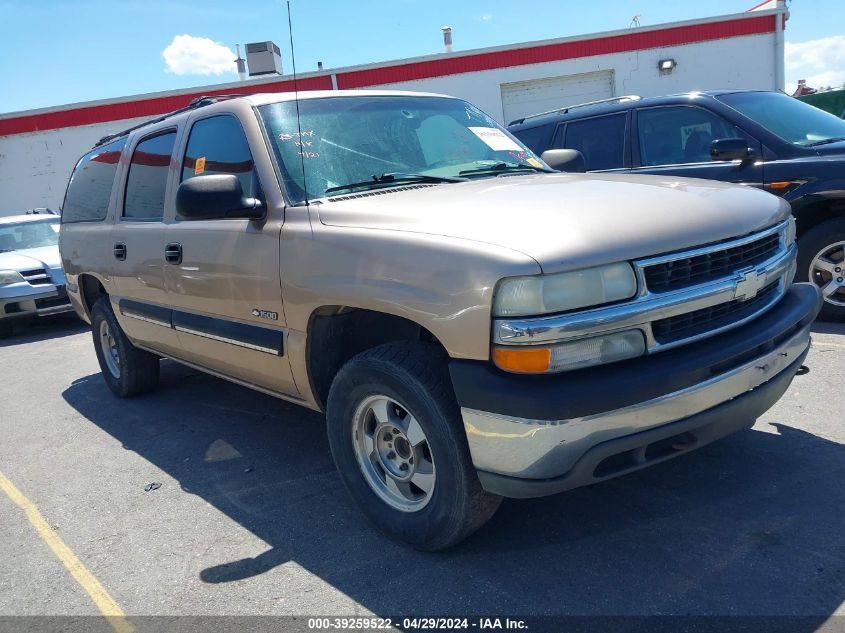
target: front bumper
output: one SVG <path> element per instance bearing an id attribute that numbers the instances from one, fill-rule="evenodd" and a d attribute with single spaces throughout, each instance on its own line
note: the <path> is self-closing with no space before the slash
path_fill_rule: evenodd
<path id="1" fill-rule="evenodd" d="M 34 289 L 28 288 L 22 292 L 9 292 L 7 296 L 0 296 L 0 319 L 9 319 L 45 316 L 73 311 L 73 309 L 64 286 L 47 286 L 43 288 Z"/>
<path id="2" fill-rule="evenodd" d="M 449 367 L 463 418 L 471 455 L 483 486 L 490 492 L 512 497 L 531 497 L 551 494 L 608 479 L 674 457 L 753 424 L 787 389 L 810 346 L 810 327 L 822 304 L 818 289 L 811 284 L 795 284 L 775 307 L 750 323 L 730 332 L 669 351 L 616 364 L 552 376 L 522 376 L 500 372 L 487 363 L 454 360 Z"/>

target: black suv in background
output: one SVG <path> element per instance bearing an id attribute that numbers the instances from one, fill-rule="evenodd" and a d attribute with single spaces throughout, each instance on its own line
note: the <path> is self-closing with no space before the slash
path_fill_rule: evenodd
<path id="1" fill-rule="evenodd" d="M 575 149 L 583 155 L 585 170 L 695 177 L 756 186 L 790 201 L 797 224 L 799 248 L 797 282 L 810 280 L 819 285 L 826 301 L 820 317 L 830 320 L 845 320 L 845 120 L 780 93 L 757 91 L 710 91 L 646 98 L 631 96 L 563 108 L 510 122 L 509 130 L 538 154 L 555 149 Z"/>

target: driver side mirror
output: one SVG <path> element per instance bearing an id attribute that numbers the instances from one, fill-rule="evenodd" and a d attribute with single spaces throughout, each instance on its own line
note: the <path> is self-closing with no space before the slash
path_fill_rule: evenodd
<path id="1" fill-rule="evenodd" d="M 245 197 L 239 179 L 234 174 L 211 174 L 192 177 L 180 183 L 176 197 L 176 208 L 179 215 L 188 220 L 244 218 L 249 219 L 262 219 L 266 214 L 260 199 Z"/>
<path id="2" fill-rule="evenodd" d="M 731 161 L 736 160 L 747 161 L 754 157 L 754 150 L 748 146 L 748 142 L 742 138 L 725 138 L 713 140 L 710 147 L 710 152 L 711 160 L 718 161 Z"/>
<path id="3" fill-rule="evenodd" d="M 584 158 L 580 151 L 573 149 L 551 149 L 542 153 L 541 158 L 545 162 L 552 168 L 559 171 L 574 173 L 584 173 L 586 170 Z"/>

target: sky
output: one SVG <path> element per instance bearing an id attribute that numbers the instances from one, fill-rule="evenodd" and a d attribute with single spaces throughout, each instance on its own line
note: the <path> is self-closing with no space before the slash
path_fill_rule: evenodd
<path id="1" fill-rule="evenodd" d="M 292 70 L 286 9 L 284 0 L 0 0 L 0 41 L 4 46 L 0 62 L 0 112 L 10 112 L 77 102 L 235 81 L 235 43 L 274 40 L 281 49 L 285 74 Z M 753 0 L 668 1 L 664 0 L 595 0 L 591 2 L 564 0 L 535 0 L 531 3 L 506 0 L 290 0 L 298 72 L 315 71 L 320 60 L 326 69 L 442 52 L 442 25 L 452 25 L 455 51 L 628 28 L 636 13 L 642 26 L 742 12 L 757 2 Z M 786 32 L 786 68 L 787 90 L 803 77 L 814 87 L 845 85 L 845 0 L 792 0 Z"/>

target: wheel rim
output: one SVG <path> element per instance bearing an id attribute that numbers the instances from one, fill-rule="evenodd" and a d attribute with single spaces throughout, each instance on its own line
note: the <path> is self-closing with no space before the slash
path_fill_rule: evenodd
<path id="1" fill-rule="evenodd" d="M 811 263 L 809 273 L 809 279 L 819 286 L 825 301 L 830 304 L 840 307 L 845 307 L 845 241 L 841 241 L 826 246 L 816 254 Z"/>
<path id="2" fill-rule="evenodd" d="M 120 363 L 117 345 L 116 341 L 107 322 L 104 320 L 100 322 L 99 331 L 99 340 L 103 358 L 110 373 L 116 378 L 120 378 Z"/>
<path id="3" fill-rule="evenodd" d="M 386 396 L 376 395 L 365 399 L 357 408 L 353 421 L 353 439 L 356 458 L 367 482 L 380 499 L 395 509 L 406 512 L 415 512 L 425 507 L 433 495 L 435 483 L 435 468 L 430 446 L 420 424 L 404 405 Z"/>

